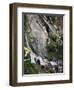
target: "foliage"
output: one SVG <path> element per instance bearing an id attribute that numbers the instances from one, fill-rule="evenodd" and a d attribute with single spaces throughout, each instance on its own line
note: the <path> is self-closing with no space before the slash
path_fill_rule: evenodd
<path id="1" fill-rule="evenodd" d="M 27 15 L 24 15 L 24 30 L 27 31 L 28 27 L 28 19 Z"/>
<path id="2" fill-rule="evenodd" d="M 34 64 L 31 63 L 29 59 L 28 61 L 24 61 L 24 74 L 37 74 L 38 72 L 39 71 L 35 68 Z"/>
<path id="3" fill-rule="evenodd" d="M 46 47 L 47 49 L 47 57 L 50 58 L 52 56 L 56 58 L 57 59 L 61 58 L 62 60 L 63 56 L 63 45 L 61 45 L 57 42 L 54 42 L 51 38 L 49 45 L 48 42 Z"/>
<path id="4" fill-rule="evenodd" d="M 24 47 L 24 59 L 29 59 L 30 58 L 30 54 L 31 50 L 28 48 Z"/>

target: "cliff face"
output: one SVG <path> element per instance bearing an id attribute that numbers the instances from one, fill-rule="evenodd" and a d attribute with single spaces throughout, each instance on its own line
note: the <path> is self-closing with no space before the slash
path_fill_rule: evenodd
<path id="1" fill-rule="evenodd" d="M 49 55 L 50 56 L 52 51 L 52 53 L 53 53 L 59 50 L 57 49 L 58 45 L 63 45 L 63 16 L 54 16 L 50 15 L 52 16 L 43 15 L 29 14 L 25 15 L 25 16 L 27 19 L 26 23 L 27 29 L 25 32 L 27 35 L 27 39 L 28 47 L 30 47 L 34 54 L 35 53 L 37 55 L 42 57 L 43 58 L 44 58 Z M 55 50 L 51 50 L 51 48 L 53 49 Z M 52 54 L 53 56 L 55 55 L 53 54 Z"/>
<path id="2" fill-rule="evenodd" d="M 33 50 L 36 51 L 37 49 L 37 54 L 42 57 L 44 57 L 46 53 L 46 41 L 48 37 L 46 30 L 46 28 L 42 26 L 42 24 L 38 15 L 28 15 L 27 17 L 29 22 L 28 23 L 30 31 L 30 33 L 32 36 L 33 37 L 29 36 L 32 37 L 28 40 L 30 40 L 29 43 Z"/>
<path id="3" fill-rule="evenodd" d="M 59 72 L 57 73 L 63 72 L 63 16 L 57 15 L 45 15 L 41 14 L 43 15 L 33 14 L 24 14 L 24 73 L 28 74 L 45 73 L 55 73 Z M 58 68 L 61 67 L 61 69 Z M 57 70 L 56 68 L 57 66 Z"/>

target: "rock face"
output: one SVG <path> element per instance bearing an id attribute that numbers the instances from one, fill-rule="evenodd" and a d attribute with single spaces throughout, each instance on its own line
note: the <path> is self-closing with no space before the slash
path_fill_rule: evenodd
<path id="1" fill-rule="evenodd" d="M 47 31 L 45 29 L 47 28 L 43 27 L 38 15 L 27 15 L 28 19 L 29 23 L 28 21 L 29 25 L 30 28 L 29 28 L 32 35 L 33 41 L 33 43 L 31 43 L 31 37 L 30 40 L 30 44 L 31 46 L 34 50 L 35 52 L 37 49 L 37 54 L 42 57 L 47 56 L 45 55 L 47 50 L 46 49 L 46 41 L 48 37 L 47 34 L 48 33 L 44 31 Z"/>
<path id="2" fill-rule="evenodd" d="M 63 16 L 57 15 L 58 16 L 54 15 L 45 15 L 41 14 L 43 15 L 33 14 L 25 14 L 24 17 L 24 72 L 25 74 L 29 74 L 46 73 L 62 73 L 63 71 Z"/>
<path id="3" fill-rule="evenodd" d="M 61 58 L 62 60 L 63 56 L 62 57 L 63 53 L 63 16 L 59 16 L 59 15 L 57 16 L 53 15 L 55 16 L 50 15 L 52 16 L 48 15 L 42 15 L 30 14 L 26 14 L 24 19 L 25 23 L 24 27 L 25 26 L 24 32 L 25 30 L 25 36 L 24 34 L 26 41 L 25 43 L 27 43 L 27 48 L 30 48 L 31 49 L 31 53 L 32 51 L 36 56 L 40 56 L 41 58 L 45 58 L 50 59 L 50 57 L 55 57 L 57 59 Z"/>

